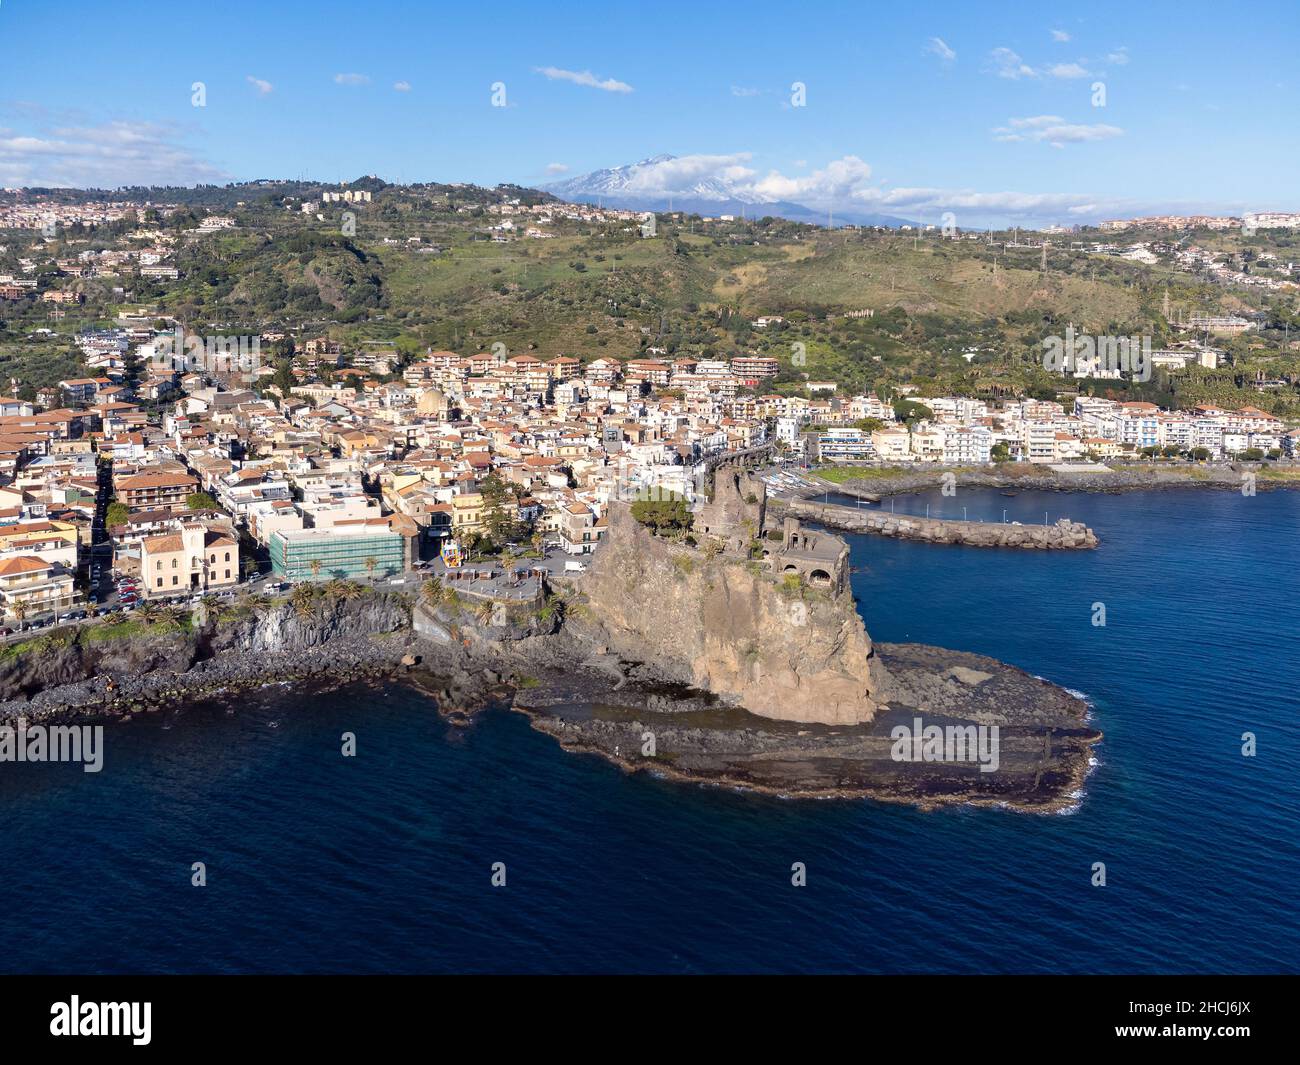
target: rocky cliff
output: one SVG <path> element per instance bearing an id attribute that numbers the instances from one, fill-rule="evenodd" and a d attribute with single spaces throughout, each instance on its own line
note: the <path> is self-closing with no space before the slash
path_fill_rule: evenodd
<path id="1" fill-rule="evenodd" d="M 596 647 L 654 667 L 662 676 L 712 692 L 724 701 L 769 718 L 840 725 L 870 722 L 877 707 L 873 695 L 883 675 L 850 593 L 834 594 L 770 576 L 760 565 L 671 544 L 656 537 L 634 520 L 625 504 L 611 506 L 609 535 L 580 584 L 586 608 L 570 623 Z"/>
<path id="2" fill-rule="evenodd" d="M 291 672 L 294 657 L 352 640 L 405 629 L 410 623 L 410 607 L 401 597 L 368 592 L 351 599 L 331 598 L 322 594 L 295 604 L 285 600 L 239 605 L 208 616 L 201 607 L 193 617 L 149 623 L 136 619 L 117 626 L 102 622 L 59 629 L 8 644 L 0 652 L 0 715 L 30 700 L 52 704 L 64 699 L 74 702 L 124 691 L 150 676 L 208 672 L 217 661 L 230 664 L 232 674 Z M 81 685 L 86 691 L 68 690 Z"/>

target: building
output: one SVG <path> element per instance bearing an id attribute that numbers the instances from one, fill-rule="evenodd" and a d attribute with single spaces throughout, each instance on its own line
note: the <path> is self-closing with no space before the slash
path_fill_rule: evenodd
<path id="1" fill-rule="evenodd" d="M 882 460 L 893 461 L 904 461 L 912 458 L 909 433 L 903 428 L 886 428 L 872 432 L 871 438 L 874 449 Z"/>
<path id="2" fill-rule="evenodd" d="M 115 485 L 115 495 L 131 512 L 179 509 L 185 507 L 187 496 L 198 491 L 198 480 L 185 472 L 155 472 L 138 473 L 117 479 Z"/>
<path id="3" fill-rule="evenodd" d="M 604 528 L 590 508 L 580 503 L 573 503 L 563 508 L 559 514 L 558 529 L 561 547 L 567 554 L 576 555 L 590 554 L 598 543 Z"/>
<path id="4" fill-rule="evenodd" d="M 146 599 L 200 593 L 234 586 L 238 583 L 239 567 L 239 546 L 233 535 L 209 529 L 200 523 L 182 525 L 176 532 L 141 539 L 141 584 Z"/>
<path id="5" fill-rule="evenodd" d="M 35 556 L 19 555 L 0 561 L 0 594 L 6 619 L 18 620 L 49 612 L 56 612 L 71 606 L 74 596 L 73 575 L 60 565 Z"/>
<path id="6" fill-rule="evenodd" d="M 1188 320 L 1186 328 L 1216 333 L 1235 334 L 1244 332 L 1254 328 L 1255 322 L 1239 316 L 1229 315 L 1193 315 Z"/>
<path id="7" fill-rule="evenodd" d="M 822 461 L 827 462 L 862 460 L 873 458 L 876 452 L 869 431 L 852 427 L 833 427 L 813 436 L 818 442 L 819 456 Z"/>
<path id="8" fill-rule="evenodd" d="M 400 572 L 405 568 L 406 544 L 404 537 L 388 528 L 387 520 L 377 522 L 339 523 L 327 529 L 306 529 L 294 531 L 277 531 L 272 535 L 269 546 L 273 573 L 281 579 L 296 582 L 385 576 Z"/>

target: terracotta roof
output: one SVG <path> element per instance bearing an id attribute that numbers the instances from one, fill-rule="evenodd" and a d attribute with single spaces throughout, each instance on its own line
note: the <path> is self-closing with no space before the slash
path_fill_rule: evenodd
<path id="1" fill-rule="evenodd" d="M 52 564 L 33 556 L 16 556 L 0 561 L 0 576 L 7 576 L 26 573 L 31 573 L 51 568 Z"/>

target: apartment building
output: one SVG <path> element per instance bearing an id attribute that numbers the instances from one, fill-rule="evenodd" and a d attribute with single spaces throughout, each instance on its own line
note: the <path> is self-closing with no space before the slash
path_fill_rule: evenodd
<path id="1" fill-rule="evenodd" d="M 406 567 L 407 551 L 405 538 L 390 529 L 386 520 L 336 524 L 326 529 L 305 529 L 297 531 L 277 531 L 270 539 L 270 554 L 273 573 L 281 579 L 295 582 L 387 576 L 400 572 Z"/>
<path id="2" fill-rule="evenodd" d="M 66 609 L 72 605 L 74 598 L 74 582 L 72 573 L 59 564 L 33 555 L 18 555 L 0 560 L 0 598 L 6 620 L 19 620 L 50 612 Z"/>
<path id="3" fill-rule="evenodd" d="M 180 509 L 184 507 L 187 497 L 199 490 L 198 480 L 188 473 L 156 471 L 147 471 L 115 479 L 115 495 L 131 512 Z"/>

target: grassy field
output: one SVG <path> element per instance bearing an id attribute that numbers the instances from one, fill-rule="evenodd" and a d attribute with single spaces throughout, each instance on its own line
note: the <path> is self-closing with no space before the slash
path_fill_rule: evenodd
<path id="1" fill-rule="evenodd" d="M 917 471 L 902 467 L 848 466 L 816 467 L 809 472 L 818 477 L 835 484 L 842 484 L 853 481 L 862 481 L 876 479 L 889 479 Z"/>

